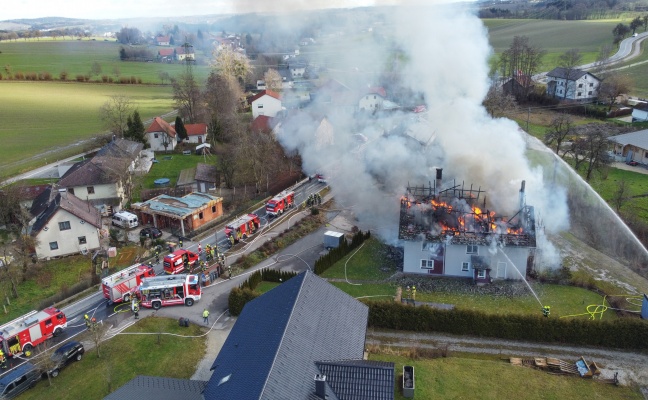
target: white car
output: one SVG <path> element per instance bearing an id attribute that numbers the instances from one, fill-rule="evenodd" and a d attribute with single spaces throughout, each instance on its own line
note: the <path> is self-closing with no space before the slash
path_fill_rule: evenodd
<path id="1" fill-rule="evenodd" d="M 638 33 L 635 33 L 631 36 L 633 37 L 637 37 L 638 35 Z"/>

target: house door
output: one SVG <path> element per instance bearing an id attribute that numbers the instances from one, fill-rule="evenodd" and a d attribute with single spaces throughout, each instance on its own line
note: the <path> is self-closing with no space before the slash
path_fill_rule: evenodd
<path id="1" fill-rule="evenodd" d="M 507 263 L 505 262 L 498 262 L 497 265 L 497 273 L 496 277 L 499 278 L 506 278 L 506 269 Z"/>
<path id="2" fill-rule="evenodd" d="M 631 150 L 629 150 L 626 155 L 626 162 L 628 162 L 632 160 L 633 158 L 633 151 Z"/>
<path id="3" fill-rule="evenodd" d="M 203 137 L 199 135 L 198 138 L 198 142 L 199 144 L 203 143 L 202 138 Z"/>

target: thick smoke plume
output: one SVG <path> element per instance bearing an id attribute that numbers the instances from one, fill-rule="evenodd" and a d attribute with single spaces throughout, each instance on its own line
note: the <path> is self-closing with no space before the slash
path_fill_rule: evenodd
<path id="1" fill-rule="evenodd" d="M 386 96 L 402 107 L 397 111 L 362 115 L 342 112 L 336 102 L 316 101 L 305 111 L 284 119 L 278 137 L 286 149 L 299 151 L 303 158 L 305 171 L 309 173 L 324 173 L 328 178 L 338 204 L 353 208 L 362 229 L 371 229 L 388 241 L 395 242 L 397 237 L 399 197 L 405 193 L 407 185 L 427 185 L 435 180 L 435 167 L 443 168 L 443 187 L 462 184 L 486 191 L 488 208 L 502 215 L 512 216 L 519 210 L 520 202 L 518 194 L 522 180 L 526 180 L 526 203 L 533 206 L 546 231 L 553 232 L 568 228 L 569 219 L 564 190 L 545 183 L 542 168 L 532 168 L 526 156 L 526 135 L 512 120 L 491 118 L 481 105 L 489 86 L 487 61 L 491 53 L 486 28 L 470 10 L 459 5 L 403 7 L 390 7 L 382 23 L 369 30 L 372 40 L 355 40 L 350 33 L 342 51 L 337 51 L 335 65 L 330 67 L 330 76 L 342 75 L 341 81 L 356 93 L 366 94 L 369 87 L 384 86 L 384 77 L 388 76 L 405 88 L 396 99 L 391 92 Z M 427 112 L 412 113 L 417 93 L 421 93 Z M 545 254 L 552 253 L 549 242 L 540 237 L 538 243 L 545 246 Z M 349 32 L 357 32 L 358 27 L 347 27 Z"/>

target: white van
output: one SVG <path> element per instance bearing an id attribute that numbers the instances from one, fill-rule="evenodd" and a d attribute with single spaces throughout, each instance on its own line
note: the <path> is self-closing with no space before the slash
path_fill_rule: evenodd
<path id="1" fill-rule="evenodd" d="M 124 228 L 133 228 L 138 226 L 138 219 L 136 215 L 126 211 L 119 211 L 113 215 L 112 220 L 112 225 L 117 226 Z"/>

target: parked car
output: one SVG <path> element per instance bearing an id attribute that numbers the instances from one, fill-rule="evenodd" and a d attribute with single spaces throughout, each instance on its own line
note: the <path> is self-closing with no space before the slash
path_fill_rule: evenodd
<path id="1" fill-rule="evenodd" d="M 322 174 L 316 174 L 316 179 L 317 179 L 319 183 L 326 183 L 326 177 Z"/>
<path id="2" fill-rule="evenodd" d="M 632 166 L 636 166 L 640 164 L 636 161 L 632 160 L 627 162 L 626 163 L 626 164 Z"/>
<path id="3" fill-rule="evenodd" d="M 144 227 L 140 232 L 140 237 L 151 238 L 152 238 L 156 239 L 161 237 L 163 232 L 159 229 L 155 227 Z"/>
<path id="4" fill-rule="evenodd" d="M 13 399 L 30 388 L 34 387 L 41 378 L 41 371 L 29 362 L 25 362 L 4 375 L 0 379 L 0 400 Z"/>
<path id="5" fill-rule="evenodd" d="M 85 351 L 83 346 L 80 342 L 72 341 L 61 346 L 52 354 L 51 359 L 54 363 L 54 366 L 47 373 L 52 377 L 56 377 L 64 367 L 73 361 L 80 361 L 82 358 Z"/>

